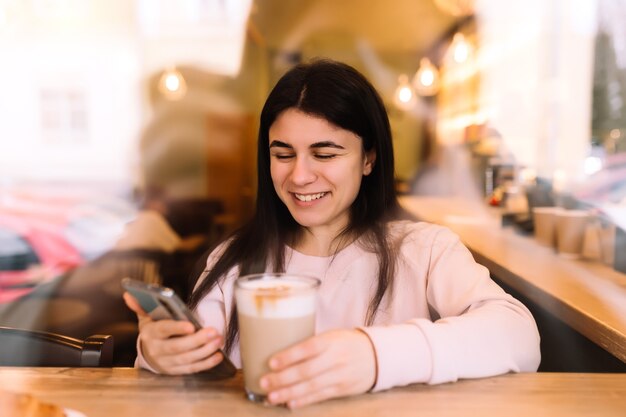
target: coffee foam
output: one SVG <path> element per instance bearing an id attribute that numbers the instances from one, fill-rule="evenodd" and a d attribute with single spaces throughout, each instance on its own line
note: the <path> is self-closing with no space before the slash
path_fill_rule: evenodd
<path id="1" fill-rule="evenodd" d="M 299 317 L 314 314 L 316 303 L 316 291 L 309 283 L 293 280 L 288 278 L 255 280 L 239 283 L 240 287 L 236 291 L 236 298 L 238 313 L 250 316 L 269 318 L 288 318 Z"/>

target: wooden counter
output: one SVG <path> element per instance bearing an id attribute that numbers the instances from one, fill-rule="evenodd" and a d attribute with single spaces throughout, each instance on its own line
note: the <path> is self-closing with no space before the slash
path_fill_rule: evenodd
<path id="1" fill-rule="evenodd" d="M 401 197 L 401 205 L 422 220 L 447 226 L 459 235 L 464 244 L 471 250 L 478 262 L 486 266 L 495 277 L 542 307 L 571 327 L 622 361 L 626 363 L 626 275 L 597 262 L 565 259 L 557 255 L 552 249 L 538 245 L 532 237 L 519 235 L 513 228 L 500 226 L 500 218 L 481 203 L 471 204 L 464 200 L 432 197 Z"/>
<path id="2" fill-rule="evenodd" d="M 225 381 L 213 381 L 200 375 L 180 377 L 161 376 L 130 368 L 0 368 L 0 387 L 5 390 L 32 394 L 38 398 L 82 413 L 87 417 L 148 417 L 227 416 L 231 417 L 256 416 L 357 416 L 362 417 L 375 416 L 466 417 L 474 414 L 483 417 L 498 416 L 568 417 L 577 416 L 621 416 L 626 408 L 626 374 L 582 374 L 566 373 L 510 374 L 497 377 L 431 386 L 418 384 L 374 394 L 368 394 L 325 402 L 293 411 L 280 407 L 268 407 L 250 402 L 244 398 L 241 375 Z"/>

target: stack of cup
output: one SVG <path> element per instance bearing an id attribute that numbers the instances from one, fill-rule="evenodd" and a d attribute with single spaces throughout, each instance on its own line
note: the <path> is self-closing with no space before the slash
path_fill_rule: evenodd
<path id="1" fill-rule="evenodd" d="M 556 248 L 559 255 L 572 259 L 576 259 L 581 257 L 583 250 L 583 245 L 585 237 L 585 232 L 589 217 L 588 212 L 583 210 L 568 210 L 557 207 L 534 207 L 533 213 L 535 232 L 535 236 L 538 242 L 545 246 Z"/>

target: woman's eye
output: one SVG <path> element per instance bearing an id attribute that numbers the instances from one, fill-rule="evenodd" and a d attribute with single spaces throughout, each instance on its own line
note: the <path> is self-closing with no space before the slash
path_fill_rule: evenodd
<path id="1" fill-rule="evenodd" d="M 283 160 L 288 159 L 293 157 L 293 154 L 275 154 L 273 155 L 276 159 L 281 160 Z"/>
<path id="2" fill-rule="evenodd" d="M 326 160 L 334 158 L 337 155 L 335 154 L 317 154 L 314 156 L 318 159 Z"/>

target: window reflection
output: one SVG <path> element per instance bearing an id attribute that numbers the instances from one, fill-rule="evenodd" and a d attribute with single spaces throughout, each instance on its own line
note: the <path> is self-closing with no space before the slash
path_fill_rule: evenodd
<path id="1" fill-rule="evenodd" d="M 165 281 L 167 276 L 192 274 L 191 256 L 178 254 L 182 246 L 200 252 L 242 224 L 253 209 L 255 189 L 255 143 L 260 107 L 275 81 L 292 65 L 321 55 L 344 61 L 366 74 L 381 94 L 389 113 L 394 141 L 398 189 L 403 192 L 473 198 L 485 207 L 500 204 L 508 194 L 514 202 L 528 184 L 547 194 L 557 193 L 604 212 L 600 230 L 626 223 L 626 89 L 625 8 L 622 0 L 575 1 L 576 7 L 557 0 L 455 2 L 402 0 L 393 1 L 273 0 L 142 0 L 0 1 L 0 325 L 14 319 L 1 314 L 13 300 L 28 300 L 22 311 L 29 326 L 46 326 L 41 316 L 64 322 L 55 306 L 72 305 L 86 315 L 85 300 L 96 296 L 95 283 L 107 288 L 109 301 L 126 313 L 110 271 L 136 273 L 140 279 L 168 283 L 186 294 L 193 283 Z M 426 58 L 438 72 L 439 88 L 417 95 L 409 82 Z M 117 323 L 121 341 L 135 330 L 122 312 Z M 73 322 L 55 329 L 85 337 L 93 333 Z M 146 245 L 155 223 L 167 231 L 157 246 Z M 465 6 L 456 16 L 445 11 L 453 4 Z M 395 91 L 404 91 L 409 99 L 397 101 Z M 397 90 L 401 74 L 405 89 Z M 177 85 L 166 83 L 172 73 Z M 54 292 L 56 303 L 45 303 Z M 187 238 L 202 235 L 202 242 Z"/>

